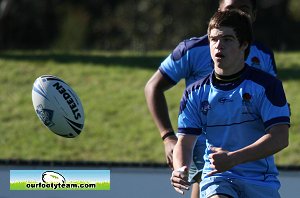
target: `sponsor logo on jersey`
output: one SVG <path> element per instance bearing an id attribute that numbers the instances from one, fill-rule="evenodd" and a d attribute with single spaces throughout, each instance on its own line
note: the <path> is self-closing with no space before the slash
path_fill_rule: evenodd
<path id="1" fill-rule="evenodd" d="M 218 101 L 219 103 L 223 104 L 227 102 L 233 102 L 233 100 L 229 98 L 223 97 L 221 98 L 219 98 Z"/>

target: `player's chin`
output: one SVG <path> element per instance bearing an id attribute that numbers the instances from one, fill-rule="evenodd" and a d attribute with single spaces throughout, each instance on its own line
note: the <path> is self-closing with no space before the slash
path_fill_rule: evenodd
<path id="1" fill-rule="evenodd" d="M 214 63 L 214 67 L 222 68 L 221 67 L 224 61 L 223 59 L 216 58 L 218 59 L 213 59 Z"/>

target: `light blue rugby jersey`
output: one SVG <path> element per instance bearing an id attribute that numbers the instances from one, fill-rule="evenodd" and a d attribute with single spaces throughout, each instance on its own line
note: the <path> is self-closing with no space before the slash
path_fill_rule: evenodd
<path id="1" fill-rule="evenodd" d="M 160 65 L 159 69 L 163 76 L 173 84 L 177 84 L 181 79 L 185 79 L 186 85 L 187 86 L 200 79 L 204 77 L 208 74 L 213 70 L 213 63 L 210 54 L 208 36 L 207 35 L 197 38 L 192 38 L 184 41 L 179 44 L 174 50 Z M 261 44 L 257 42 L 253 42 L 251 46 L 249 55 L 246 61 L 247 64 L 254 67 L 262 70 L 276 77 L 277 72 L 273 52 Z"/>
<path id="2" fill-rule="evenodd" d="M 206 152 L 204 156 L 205 163 L 202 177 L 204 178 L 207 173 L 211 171 L 210 164 L 208 157 L 210 153 L 209 146 L 220 147 L 229 151 L 234 151 L 249 145 L 253 143 L 265 134 L 273 126 L 279 124 L 289 124 L 290 122 L 288 107 L 281 81 L 266 73 L 252 67 L 246 66 L 244 71 L 240 80 L 233 85 L 221 87 L 212 83 L 212 73 L 206 77 L 190 85 L 185 91 L 180 104 L 180 111 L 178 119 L 178 133 L 197 135 L 203 133 L 206 138 Z M 269 185 L 278 188 L 280 184 L 277 178 L 278 172 L 274 162 L 273 155 L 263 159 L 238 165 L 228 171 L 220 173 L 215 176 L 224 176 L 228 178 L 240 178 L 256 184 Z"/>

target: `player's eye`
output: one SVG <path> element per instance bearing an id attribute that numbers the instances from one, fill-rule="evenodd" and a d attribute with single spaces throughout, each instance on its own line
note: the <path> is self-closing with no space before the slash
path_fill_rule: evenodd
<path id="1" fill-rule="evenodd" d="M 217 38 L 211 37 L 210 36 L 210 41 L 213 42 L 217 42 L 219 40 Z"/>
<path id="2" fill-rule="evenodd" d="M 222 40 L 225 42 L 230 42 L 234 40 L 232 37 L 224 37 Z"/>

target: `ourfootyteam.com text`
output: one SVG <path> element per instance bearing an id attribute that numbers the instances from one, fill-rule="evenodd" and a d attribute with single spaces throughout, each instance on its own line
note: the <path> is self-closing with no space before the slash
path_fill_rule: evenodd
<path id="1" fill-rule="evenodd" d="M 41 183 L 30 184 L 26 184 L 27 189 L 28 188 L 33 188 L 31 189 L 38 188 L 51 188 L 55 190 L 56 189 L 62 189 L 60 188 L 67 189 L 84 188 L 96 188 L 96 184 L 75 184 L 69 183 L 71 184 L 52 183 L 43 183 L 39 182 Z"/>

